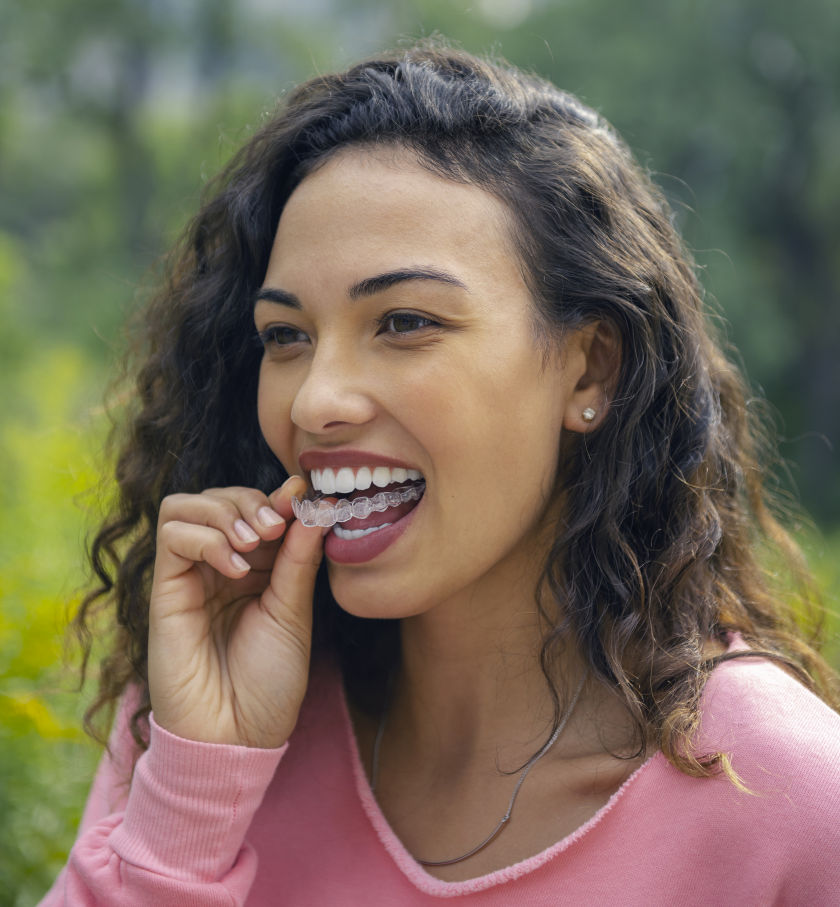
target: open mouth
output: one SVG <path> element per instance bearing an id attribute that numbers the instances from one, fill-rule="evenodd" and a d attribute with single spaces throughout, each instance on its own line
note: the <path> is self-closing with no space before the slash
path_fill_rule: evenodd
<path id="1" fill-rule="evenodd" d="M 354 540 L 381 530 L 401 519 L 416 507 L 425 490 L 425 480 L 420 472 L 412 469 L 377 466 L 372 468 L 313 469 L 311 473 L 312 491 L 302 499 L 292 498 L 292 505 L 296 517 L 306 526 L 334 527 L 333 534 L 346 541 Z"/>

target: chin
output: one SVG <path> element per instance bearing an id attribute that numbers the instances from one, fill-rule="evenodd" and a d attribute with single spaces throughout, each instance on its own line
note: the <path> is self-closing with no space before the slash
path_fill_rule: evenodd
<path id="1" fill-rule="evenodd" d="M 403 589 L 388 585 L 382 578 L 372 579 L 365 578 L 357 571 L 350 570 L 340 565 L 328 564 L 328 573 L 331 591 L 336 602 L 345 612 L 359 618 L 375 620 L 380 619 L 399 619 L 416 616 L 429 610 L 433 605 L 427 594 L 419 595 L 417 589 L 412 595 Z"/>

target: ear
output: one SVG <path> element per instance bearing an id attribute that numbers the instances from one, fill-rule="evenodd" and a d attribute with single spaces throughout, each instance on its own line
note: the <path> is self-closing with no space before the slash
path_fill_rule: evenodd
<path id="1" fill-rule="evenodd" d="M 621 362 L 621 346 L 618 331 L 611 323 L 600 321 L 586 326 L 575 332 L 569 339 L 574 354 L 569 358 L 576 363 L 579 374 L 575 385 L 565 402 L 563 428 L 570 431 L 586 433 L 597 427 L 603 421 L 615 391 Z"/>

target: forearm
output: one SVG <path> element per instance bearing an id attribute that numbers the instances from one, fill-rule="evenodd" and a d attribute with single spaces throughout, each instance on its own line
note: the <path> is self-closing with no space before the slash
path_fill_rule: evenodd
<path id="1" fill-rule="evenodd" d="M 256 856 L 244 838 L 284 749 L 262 749 L 199 743 L 179 738 L 156 726 L 152 718 L 150 748 L 138 759 L 124 809 L 105 814 L 107 806 L 115 802 L 116 772 L 105 770 L 111 784 L 98 784 L 90 796 L 102 802 L 90 802 L 85 816 L 90 816 L 87 826 L 83 827 L 65 868 L 41 906 L 65 905 L 167 905 L 243 905 L 256 872 Z"/>

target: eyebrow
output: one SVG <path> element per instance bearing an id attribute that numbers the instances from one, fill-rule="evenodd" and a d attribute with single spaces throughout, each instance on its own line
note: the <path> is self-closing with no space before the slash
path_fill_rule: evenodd
<path id="1" fill-rule="evenodd" d="M 298 298 L 295 294 L 284 290 L 273 288 L 264 287 L 257 290 L 254 297 L 254 306 L 261 300 L 265 300 L 277 304 L 300 310 L 302 306 Z"/>
<path id="2" fill-rule="evenodd" d="M 467 287 L 461 280 L 445 271 L 431 268 L 410 268 L 390 271 L 364 279 L 351 286 L 348 291 L 349 298 L 353 300 L 374 295 L 400 283 L 419 280 L 439 282 L 468 291 Z M 264 300 L 296 309 L 302 309 L 301 302 L 295 294 L 281 289 L 264 287 L 255 292 L 254 303 Z"/>
<path id="3" fill-rule="evenodd" d="M 431 268 L 414 268 L 410 269 L 399 269 L 364 279 L 348 289 L 348 296 L 354 300 L 381 292 L 399 283 L 418 280 L 439 282 L 466 290 L 466 285 L 458 278 L 444 271 Z"/>

